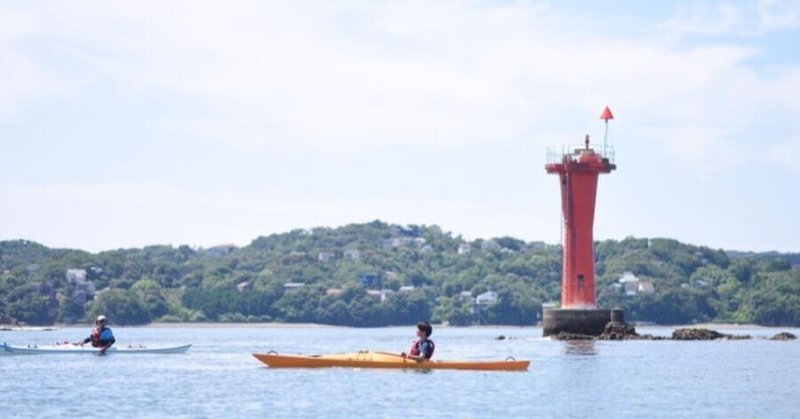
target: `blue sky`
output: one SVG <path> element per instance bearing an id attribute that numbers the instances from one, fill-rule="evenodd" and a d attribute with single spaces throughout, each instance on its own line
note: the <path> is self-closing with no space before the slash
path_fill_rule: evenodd
<path id="1" fill-rule="evenodd" d="M 600 144 L 605 126 L 598 116 L 607 104 L 617 117 L 609 124 L 609 143 L 615 147 L 618 170 L 600 179 L 594 238 L 665 237 L 718 249 L 800 251 L 800 1 L 787 1 L 723 2 L 347 1 L 2 2 L 0 10 L 0 239 L 30 239 L 49 246 L 97 251 L 160 244 L 208 246 L 225 243 L 245 245 L 258 236 L 320 226 L 333 227 L 378 219 L 397 224 L 434 224 L 468 239 L 504 236 L 558 243 L 560 230 L 558 181 L 544 170 L 547 147 L 580 142 L 587 133 Z"/>

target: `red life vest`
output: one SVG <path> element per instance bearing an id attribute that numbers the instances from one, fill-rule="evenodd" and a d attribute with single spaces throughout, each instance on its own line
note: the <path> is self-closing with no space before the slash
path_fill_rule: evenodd
<path id="1" fill-rule="evenodd" d="M 101 329 L 96 327 L 92 329 L 92 331 L 90 336 L 92 345 L 94 347 L 99 347 L 104 346 L 100 344 Z"/>
<path id="2" fill-rule="evenodd" d="M 412 356 L 420 356 L 421 354 L 420 348 L 423 341 L 422 339 L 418 339 L 412 343 L 412 346 L 408 353 Z M 426 358 L 428 359 L 432 358 L 435 349 L 435 345 L 433 341 L 429 339 L 425 340 L 430 343 L 431 348 L 430 355 Z"/>

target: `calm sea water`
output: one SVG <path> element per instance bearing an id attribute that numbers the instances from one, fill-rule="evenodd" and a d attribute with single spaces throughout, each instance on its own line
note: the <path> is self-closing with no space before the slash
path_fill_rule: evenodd
<path id="1" fill-rule="evenodd" d="M 658 341 L 597 342 L 562 342 L 541 338 L 541 328 L 441 328 L 434 331 L 437 359 L 532 359 L 531 370 L 524 372 L 415 371 L 352 369 L 269 369 L 249 354 L 259 352 L 320 354 L 368 349 L 400 352 L 408 349 L 414 337 L 414 327 L 367 329 L 309 327 L 256 328 L 116 327 L 118 344 L 195 344 L 187 353 L 174 355 L 60 355 L 0 356 L 0 417 L 54 417 L 77 416 L 130 417 L 392 417 L 560 417 L 575 418 L 640 417 L 800 418 L 800 341 L 781 342 L 764 339 L 784 330 L 800 336 L 800 329 L 740 328 L 713 327 L 720 332 L 753 335 L 756 339 L 740 341 L 686 342 Z M 48 344 L 87 336 L 89 328 L 62 328 L 54 331 L 32 332 L 0 332 L 0 341 L 16 344 Z M 668 336 L 675 328 L 639 327 L 638 332 Z"/>

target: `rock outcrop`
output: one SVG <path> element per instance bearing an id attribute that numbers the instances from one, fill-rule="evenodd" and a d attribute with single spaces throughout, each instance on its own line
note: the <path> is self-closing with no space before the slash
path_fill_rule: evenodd
<path id="1" fill-rule="evenodd" d="M 675 330 L 672 335 L 672 340 L 717 340 L 722 339 L 727 340 L 746 339 L 750 339 L 751 335 L 738 335 L 724 334 L 713 330 L 698 328 L 684 328 Z"/>
<path id="2" fill-rule="evenodd" d="M 636 331 L 632 325 L 622 322 L 611 321 L 613 322 L 607 323 L 602 334 L 597 338 L 600 340 L 622 340 L 641 339 L 642 337 Z"/>
<path id="3" fill-rule="evenodd" d="M 771 340 L 775 340 L 784 341 L 793 340 L 797 338 L 794 334 L 787 332 L 781 332 L 772 337 Z"/>
<path id="4" fill-rule="evenodd" d="M 552 339 L 565 341 L 570 340 L 679 340 L 683 341 L 696 340 L 732 340 L 751 339 L 751 335 L 740 335 L 724 334 L 713 330 L 698 328 L 684 328 L 675 330 L 671 337 L 663 336 L 655 336 L 648 334 L 641 335 L 637 333 L 635 329 L 632 325 L 622 322 L 608 322 L 601 335 L 597 336 L 586 335 L 564 332 L 550 336 Z M 797 338 L 793 335 L 785 332 L 772 337 L 773 340 L 789 340 Z"/>

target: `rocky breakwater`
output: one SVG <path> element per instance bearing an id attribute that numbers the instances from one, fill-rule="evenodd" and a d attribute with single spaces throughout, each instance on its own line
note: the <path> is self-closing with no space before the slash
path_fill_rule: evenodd
<path id="1" fill-rule="evenodd" d="M 647 334 L 643 335 L 638 334 L 632 325 L 622 322 L 608 322 L 606 325 L 602 334 L 596 338 L 599 340 L 662 340 L 667 338 L 665 337 L 655 336 Z"/>
<path id="2" fill-rule="evenodd" d="M 751 335 L 736 335 L 720 333 L 716 331 L 702 328 L 683 328 L 673 331 L 672 336 L 655 336 L 648 334 L 639 334 L 632 325 L 622 322 L 610 322 L 606 324 L 603 332 L 598 336 L 584 335 L 564 332 L 551 336 L 552 339 L 559 340 L 673 340 L 686 341 L 709 340 L 738 340 L 751 339 Z M 797 338 L 790 333 L 782 332 L 771 338 L 773 340 L 791 340 Z"/>

